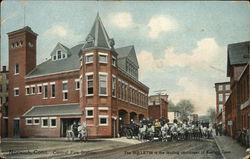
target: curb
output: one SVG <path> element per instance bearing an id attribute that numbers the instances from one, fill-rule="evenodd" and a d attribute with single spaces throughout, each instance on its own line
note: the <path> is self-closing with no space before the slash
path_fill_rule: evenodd
<path id="1" fill-rule="evenodd" d="M 223 159 L 227 159 L 226 158 L 223 152 L 221 147 L 218 143 L 216 136 L 214 136 L 214 139 L 216 144 L 219 149 L 220 152 L 223 157 Z"/>

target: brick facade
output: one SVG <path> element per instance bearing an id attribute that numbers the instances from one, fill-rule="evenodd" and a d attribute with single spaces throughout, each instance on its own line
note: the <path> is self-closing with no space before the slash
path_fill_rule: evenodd
<path id="1" fill-rule="evenodd" d="M 118 67 L 117 62 L 112 60 L 117 58 L 118 53 L 113 49 L 98 48 L 86 49 L 80 49 L 78 62 L 81 61 L 81 65 L 78 69 L 39 75 L 30 76 L 30 72 L 39 71 L 40 67 L 36 67 L 36 40 L 37 34 L 32 31 L 28 26 L 22 29 L 9 33 L 9 68 L 10 72 L 9 93 L 9 123 L 8 133 L 9 137 L 15 136 L 28 137 L 35 136 L 56 137 L 65 136 L 65 131 L 62 124 L 68 125 L 74 121 L 86 121 L 88 128 L 90 137 L 114 137 L 118 135 L 119 129 L 119 125 L 128 123 L 132 120 L 138 121 L 144 117 L 148 117 L 147 99 L 149 88 Z M 67 104 L 76 103 L 80 104 L 80 110 L 82 115 L 44 115 L 26 118 L 25 113 L 32 110 L 33 107 L 42 106 L 50 106 Z M 48 127 L 42 127 L 41 123 L 43 118 L 47 118 L 49 123 L 51 119 L 55 119 L 54 124 L 48 123 Z M 108 58 L 106 62 L 100 62 L 100 55 L 104 55 Z M 93 61 L 89 64 L 86 57 L 93 54 Z M 36 117 L 40 120 L 39 124 L 33 124 Z M 76 50 L 80 46 L 75 46 L 69 50 Z M 17 88 L 19 91 L 18 95 L 14 94 Z M 91 84 L 93 87 L 93 91 L 90 93 Z M 100 93 L 105 89 L 105 94 Z M 74 55 L 68 54 L 69 58 Z M 101 23 L 98 18 L 96 22 Z M 51 55 L 52 63 L 54 57 Z M 77 86 L 79 81 L 80 88 Z M 64 67 L 59 65 L 55 67 Z M 42 91 L 38 91 L 41 87 Z M 67 88 L 65 91 L 64 85 Z M 91 83 L 89 80 L 91 76 Z M 52 127 L 53 124 L 57 126 Z M 32 120 L 31 124 L 28 123 Z M 18 74 L 16 71 L 18 68 Z"/>

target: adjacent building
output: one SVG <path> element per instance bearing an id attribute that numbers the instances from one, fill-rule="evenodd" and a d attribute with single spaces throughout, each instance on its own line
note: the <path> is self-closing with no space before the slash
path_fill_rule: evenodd
<path id="1" fill-rule="evenodd" d="M 168 119 L 168 95 L 151 95 L 153 96 L 149 96 L 148 113 L 148 115 L 149 119 L 154 120 L 159 119 L 157 120 L 162 119 Z"/>
<path id="2" fill-rule="evenodd" d="M 98 14 L 93 25 L 83 44 L 79 44 L 69 48 L 59 42 L 51 52 L 50 59 L 38 65 L 36 64 L 37 52 L 37 46 L 36 42 L 38 35 L 29 27 L 25 27 L 21 29 L 8 33 L 9 41 L 9 103 L 8 134 L 10 137 L 14 136 L 29 137 L 33 136 L 60 137 L 66 136 L 66 132 L 74 121 L 79 122 L 86 122 L 88 127 L 90 137 L 117 137 L 121 124 L 128 124 L 131 120 L 138 121 L 144 117 L 148 118 L 148 96 L 149 88 L 138 80 L 139 68 L 135 49 L 133 45 L 120 48 L 114 48 L 115 40 L 109 37 Z"/>
<path id="3" fill-rule="evenodd" d="M 228 53 L 227 62 L 227 77 L 230 77 L 230 83 L 231 93 L 228 99 L 225 104 L 226 116 L 226 121 L 227 127 L 226 125 L 227 134 L 235 138 L 237 137 L 237 131 L 244 129 L 250 129 L 250 107 L 249 109 L 250 101 L 250 81 L 249 77 L 250 73 L 249 70 L 250 40 L 245 42 L 235 43 L 230 45 L 229 43 L 227 53 Z"/>
<path id="4" fill-rule="evenodd" d="M 8 76 L 9 72 L 7 70 L 5 65 L 4 67 L 3 65 L 2 70 L 0 73 L 0 111 L 0 136 L 3 137 L 7 137 L 8 133 Z"/>
<path id="5" fill-rule="evenodd" d="M 216 99 L 216 123 L 218 124 L 222 124 L 222 126 L 223 132 L 226 128 L 226 123 L 225 116 L 226 118 L 225 104 L 230 95 L 230 82 L 221 82 L 219 83 L 215 83 Z"/>

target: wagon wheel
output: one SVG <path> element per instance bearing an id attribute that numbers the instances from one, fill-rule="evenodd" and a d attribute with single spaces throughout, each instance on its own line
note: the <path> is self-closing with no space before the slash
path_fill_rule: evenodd
<path id="1" fill-rule="evenodd" d="M 130 130 L 128 129 L 126 129 L 126 136 L 129 140 L 130 139 L 132 138 L 132 134 Z"/>

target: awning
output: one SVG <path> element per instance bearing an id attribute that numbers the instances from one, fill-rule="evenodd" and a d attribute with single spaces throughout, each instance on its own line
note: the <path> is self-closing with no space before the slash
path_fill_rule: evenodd
<path id="1" fill-rule="evenodd" d="M 80 104 L 63 104 L 59 105 L 50 105 L 34 106 L 25 113 L 24 112 L 23 117 L 30 117 L 47 116 L 61 116 L 78 115 L 82 115 L 82 111 L 80 109 Z"/>

